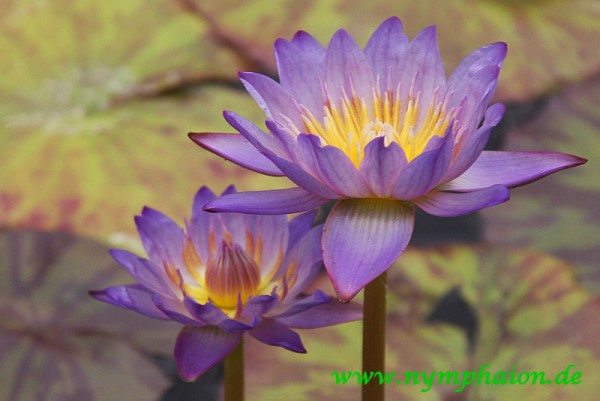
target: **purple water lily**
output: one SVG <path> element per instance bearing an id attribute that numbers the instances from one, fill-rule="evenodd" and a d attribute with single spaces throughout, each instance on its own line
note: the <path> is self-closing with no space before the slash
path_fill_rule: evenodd
<path id="1" fill-rule="evenodd" d="M 183 229 L 162 213 L 147 207 L 135 219 L 140 236 L 150 259 L 145 259 L 124 250 L 112 250 L 112 256 L 137 280 L 137 284 L 113 287 L 90 293 L 97 299 L 159 319 L 172 320 L 184 325 L 176 341 L 174 353 L 179 373 L 184 380 L 193 380 L 223 359 L 237 346 L 246 332 L 263 343 L 278 346 L 300 353 L 306 352 L 299 335 L 290 328 L 315 328 L 360 319 L 362 314 L 360 305 L 342 305 L 319 290 L 309 295 L 303 293 L 323 265 L 320 247 L 323 226 L 311 227 L 314 212 L 299 215 L 289 222 L 285 216 L 254 216 L 238 214 L 221 215 L 204 212 L 203 207 L 217 196 L 204 186 L 195 197 L 191 220 Z M 231 186 L 224 194 L 233 194 L 236 190 Z"/>
<path id="2" fill-rule="evenodd" d="M 326 220 L 322 242 L 324 262 L 339 297 L 348 300 L 391 265 L 405 249 L 412 234 L 415 205 L 435 216 L 459 216 L 504 202 L 509 198 L 509 188 L 525 184 L 557 171 L 584 163 L 585 159 L 561 153 L 483 151 L 491 131 L 499 122 L 505 110 L 502 104 L 488 105 L 495 91 L 501 66 L 507 52 L 506 43 L 496 43 L 480 48 L 467 57 L 447 80 L 438 50 L 435 27 L 427 27 L 410 42 L 404 33 L 400 19 L 390 18 L 377 29 L 362 50 L 344 29 L 337 31 L 326 48 L 305 32 L 298 32 L 291 41 L 277 40 L 274 47 L 281 82 L 259 74 L 243 72 L 239 76 L 249 92 L 266 113 L 268 134 L 234 112 L 225 112 L 225 118 L 241 135 L 210 133 L 189 134 L 200 145 L 240 165 L 264 174 L 289 177 L 297 188 L 230 194 L 211 202 L 206 209 L 212 211 L 263 214 L 295 213 L 316 208 L 331 200 L 337 200 Z"/>

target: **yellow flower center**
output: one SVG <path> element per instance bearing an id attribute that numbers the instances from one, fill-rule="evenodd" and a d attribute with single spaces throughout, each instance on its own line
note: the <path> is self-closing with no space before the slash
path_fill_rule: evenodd
<path id="1" fill-rule="evenodd" d="M 252 296 L 256 293 L 260 282 L 260 271 L 257 265 L 243 249 L 237 244 L 233 244 L 223 241 L 217 252 L 213 253 L 208 260 L 206 268 L 205 283 L 208 296 L 216 306 L 227 309 L 231 309 L 235 308 L 239 298 L 240 302 L 245 303 Z"/>
<path id="2" fill-rule="evenodd" d="M 296 134 L 303 132 L 316 135 L 320 138 L 323 145 L 332 145 L 342 150 L 358 169 L 363 159 L 365 146 L 376 137 L 384 137 L 386 146 L 393 142 L 400 144 L 409 162 L 423 152 L 429 140 L 435 136 L 443 137 L 455 113 L 446 111 L 444 103 L 430 105 L 425 115 L 419 122 L 418 98 L 409 97 L 405 106 L 400 100 L 398 94 L 388 91 L 383 94 L 374 91 L 372 105 L 368 106 L 364 98 L 353 97 L 349 98 L 344 92 L 340 109 L 330 97 L 323 108 L 322 124 L 306 107 L 300 105 L 301 115 L 304 125 L 302 130 L 288 121 L 291 130 Z"/>

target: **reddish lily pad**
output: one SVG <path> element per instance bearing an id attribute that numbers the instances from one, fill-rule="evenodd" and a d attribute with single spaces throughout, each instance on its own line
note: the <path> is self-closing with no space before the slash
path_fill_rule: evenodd
<path id="1" fill-rule="evenodd" d="M 599 322 L 600 300 L 575 281 L 572 267 L 554 257 L 532 251 L 518 249 L 469 246 L 448 246 L 408 250 L 388 272 L 387 372 L 395 371 L 401 382 L 386 386 L 388 399 L 417 400 L 454 400 L 487 401 L 513 399 L 560 401 L 567 399 L 593 399 L 600 390 L 600 384 L 592 378 L 600 374 L 600 340 L 594 331 Z M 316 331 L 302 332 L 308 354 L 301 357 L 252 343 L 248 346 L 247 359 L 249 368 L 247 387 L 249 401 L 268 400 L 342 399 L 351 401 L 360 399 L 360 390 L 355 378 L 347 385 L 336 384 L 332 371 L 351 372 L 360 370 L 361 331 L 359 322 Z M 493 374 L 500 372 L 544 371 L 551 380 L 570 364 L 574 364 L 570 372 L 580 371 L 584 380 L 578 385 L 549 384 L 545 385 L 472 385 L 457 393 L 458 384 L 440 384 L 436 381 L 430 388 L 423 382 L 406 384 L 405 372 L 449 372 L 478 371 L 482 366 Z M 440 301 L 458 289 L 461 297 L 477 319 L 475 341 L 470 349 L 465 333 L 455 326 L 436 320 L 430 324 L 432 312 L 440 308 Z M 459 321 L 462 314 L 457 310 L 452 320 Z"/>
<path id="2" fill-rule="evenodd" d="M 83 240 L 61 233 L 40 233 L 20 231 L 5 231 L 0 234 L 0 371 L 0 401 L 39 400 L 57 401 L 78 399 L 82 401 L 123 399 L 143 401 L 156 398 L 169 386 L 169 381 L 150 359 L 149 353 L 169 356 L 179 327 L 175 324 L 157 321 L 106 305 L 90 298 L 87 291 L 133 280 L 111 258 L 105 248 L 88 240 Z"/>
<path id="3" fill-rule="evenodd" d="M 600 275 L 598 271 L 600 256 L 600 170 L 595 164 L 600 158 L 600 148 L 597 144 L 600 131 L 600 79 L 585 84 L 571 87 L 551 98 L 543 111 L 532 121 L 513 128 L 506 136 L 506 149 L 514 150 L 560 151 L 588 158 L 588 164 L 544 179 L 520 189 L 513 190 L 510 201 L 505 205 L 501 205 L 484 211 L 487 238 L 497 243 L 527 246 L 555 254 L 575 264 L 584 284 L 600 294 Z"/>
<path id="4" fill-rule="evenodd" d="M 495 41 L 508 42 L 510 53 L 503 70 L 498 98 L 504 101 L 526 100 L 537 96 L 566 81 L 579 81 L 600 71 L 600 53 L 595 50 L 595 39 L 600 33 L 600 9 L 594 1 L 586 0 L 519 1 L 459 0 L 396 1 L 392 2 L 382 0 L 369 2 L 334 0 L 305 3 L 290 1 L 274 3 L 267 0 L 203 2 L 196 0 L 180 0 L 180 2 L 194 2 L 202 7 L 204 21 L 210 21 L 229 42 L 256 59 L 268 60 L 273 70 L 272 42 L 279 37 L 291 38 L 298 29 L 306 30 L 325 43 L 338 28 L 346 28 L 363 45 L 377 25 L 394 14 L 402 19 L 411 37 L 426 26 L 437 24 L 441 51 L 449 72 L 464 57 L 476 48 Z"/>

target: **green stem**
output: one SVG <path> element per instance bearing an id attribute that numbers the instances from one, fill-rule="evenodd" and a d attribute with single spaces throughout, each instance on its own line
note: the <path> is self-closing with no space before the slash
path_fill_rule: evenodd
<path id="1" fill-rule="evenodd" d="M 365 287 L 364 296 L 363 339 L 363 372 L 381 372 L 382 376 L 385 371 L 385 338 L 386 316 L 387 282 L 387 277 L 385 272 Z M 379 383 L 379 380 L 371 380 L 366 384 L 362 384 L 362 401 L 385 401 L 385 386 Z"/>
<path id="2" fill-rule="evenodd" d="M 244 353 L 243 338 L 242 338 L 236 348 L 226 357 L 224 367 L 224 401 L 244 401 Z"/>

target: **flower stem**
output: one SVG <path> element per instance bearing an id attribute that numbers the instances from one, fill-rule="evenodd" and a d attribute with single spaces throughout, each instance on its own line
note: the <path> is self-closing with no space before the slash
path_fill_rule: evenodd
<path id="1" fill-rule="evenodd" d="M 226 357 L 224 367 L 224 401 L 244 401 L 244 355 L 243 336 L 236 348 Z"/>
<path id="2" fill-rule="evenodd" d="M 364 296 L 363 339 L 363 352 L 362 356 L 363 372 L 379 372 L 383 375 L 385 368 L 385 338 L 386 316 L 387 282 L 386 271 L 365 287 Z M 379 380 L 371 380 L 366 384 L 362 384 L 362 401 L 385 401 L 385 386 L 379 383 Z"/>

